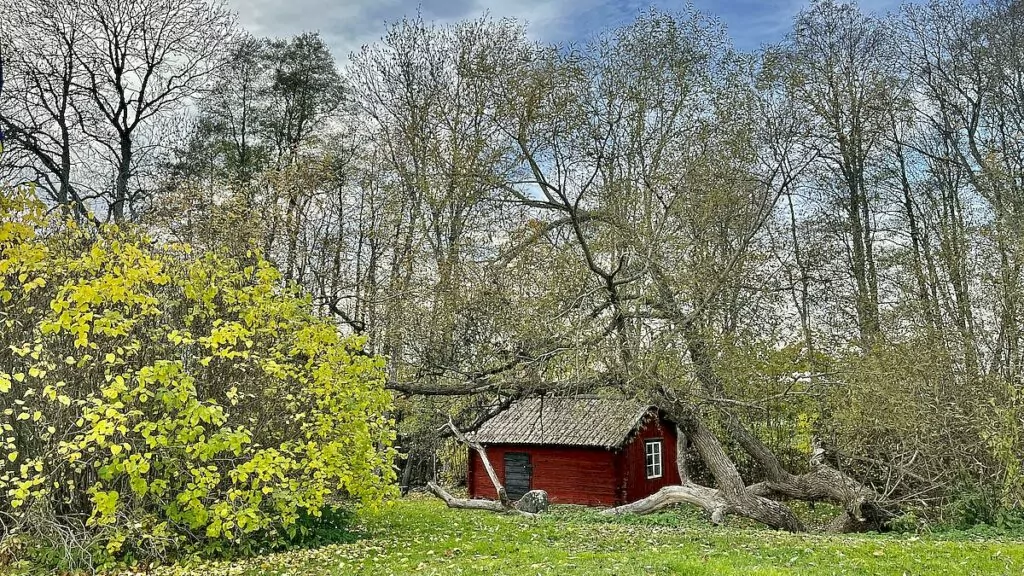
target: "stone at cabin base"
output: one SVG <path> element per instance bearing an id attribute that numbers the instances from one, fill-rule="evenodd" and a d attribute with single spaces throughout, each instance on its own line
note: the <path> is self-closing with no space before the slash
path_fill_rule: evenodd
<path id="1" fill-rule="evenodd" d="M 522 512 L 535 513 L 539 513 L 547 510 L 550 504 L 547 492 L 543 490 L 532 490 L 524 495 L 520 500 L 515 503 L 515 507 Z"/>

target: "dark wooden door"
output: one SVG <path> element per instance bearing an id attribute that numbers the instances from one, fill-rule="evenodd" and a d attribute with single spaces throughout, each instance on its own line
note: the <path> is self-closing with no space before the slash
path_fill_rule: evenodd
<path id="1" fill-rule="evenodd" d="M 523 495 L 531 489 L 532 471 L 532 467 L 529 453 L 508 452 L 504 455 L 505 487 L 507 494 L 511 499 L 516 500 L 520 499 Z"/>

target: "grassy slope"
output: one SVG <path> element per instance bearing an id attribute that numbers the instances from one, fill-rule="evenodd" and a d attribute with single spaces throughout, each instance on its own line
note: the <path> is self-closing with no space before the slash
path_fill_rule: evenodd
<path id="1" fill-rule="evenodd" d="M 483 512 L 449 510 L 435 500 L 402 500 L 379 515 L 364 520 L 365 538 L 352 543 L 271 555 L 234 563 L 206 564 L 172 570 L 177 573 L 224 574 L 288 574 L 297 576 L 362 574 L 383 575 L 415 573 L 445 575 L 604 575 L 677 574 L 697 575 L 854 574 L 1024 574 L 1024 542 L 959 538 L 863 535 L 849 536 L 793 535 L 758 528 L 712 527 L 689 515 L 669 514 L 608 520 L 589 510 L 562 508 L 538 520 Z"/>

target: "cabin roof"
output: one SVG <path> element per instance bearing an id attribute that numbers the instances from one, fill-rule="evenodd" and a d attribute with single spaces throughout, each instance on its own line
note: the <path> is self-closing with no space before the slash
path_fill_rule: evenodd
<path id="1" fill-rule="evenodd" d="M 570 397 L 566 398 L 532 398 L 519 401 L 481 426 L 474 436 L 475 440 L 483 444 L 532 444 L 615 448 L 621 446 L 648 413 L 656 409 L 652 406 L 621 398 Z"/>

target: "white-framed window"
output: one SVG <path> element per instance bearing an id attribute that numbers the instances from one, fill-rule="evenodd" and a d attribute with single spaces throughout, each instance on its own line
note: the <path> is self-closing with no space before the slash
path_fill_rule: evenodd
<path id="1" fill-rule="evenodd" d="M 649 479 L 660 478 L 663 473 L 663 462 L 662 439 L 656 439 L 645 441 L 646 467 L 646 477 Z"/>

